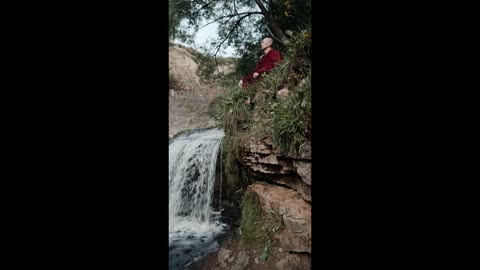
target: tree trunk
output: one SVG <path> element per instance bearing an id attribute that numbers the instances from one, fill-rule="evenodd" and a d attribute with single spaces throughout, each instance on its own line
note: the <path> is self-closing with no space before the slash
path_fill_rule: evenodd
<path id="1" fill-rule="evenodd" d="M 288 45 L 288 39 L 273 18 L 271 14 L 265 7 L 261 1 L 262 0 L 255 0 L 256 3 L 260 9 L 267 20 L 268 24 L 269 24 L 272 31 L 276 38 L 280 40 L 284 45 Z"/>

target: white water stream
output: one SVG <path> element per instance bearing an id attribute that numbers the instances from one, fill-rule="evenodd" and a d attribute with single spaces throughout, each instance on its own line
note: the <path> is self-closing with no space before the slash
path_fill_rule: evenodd
<path id="1" fill-rule="evenodd" d="M 213 211 L 212 207 L 213 191 L 215 176 L 216 163 L 222 138 L 225 134 L 219 129 L 208 129 L 181 135 L 170 142 L 169 149 L 169 270 L 184 269 L 186 265 L 218 249 L 218 243 L 215 238 L 225 231 L 226 225 L 219 221 L 220 214 Z"/>

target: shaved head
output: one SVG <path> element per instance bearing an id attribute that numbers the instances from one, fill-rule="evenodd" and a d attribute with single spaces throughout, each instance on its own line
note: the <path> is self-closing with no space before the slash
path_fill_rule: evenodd
<path id="1" fill-rule="evenodd" d="M 264 50 L 266 48 L 271 46 L 273 42 L 274 41 L 270 38 L 264 38 L 261 43 L 261 49 Z"/>

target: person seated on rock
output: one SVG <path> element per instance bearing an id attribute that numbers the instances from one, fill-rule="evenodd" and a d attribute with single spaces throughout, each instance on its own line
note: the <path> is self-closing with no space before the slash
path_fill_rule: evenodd
<path id="1" fill-rule="evenodd" d="M 283 60 L 282 54 L 278 51 L 272 48 L 273 40 L 270 38 L 264 38 L 260 45 L 261 49 L 265 53 L 256 65 L 253 71 L 245 76 L 241 79 L 238 85 L 243 89 L 250 85 L 254 84 L 258 80 L 260 79 L 262 75 L 267 73 L 275 67 L 279 62 Z M 247 99 L 247 104 L 249 104 L 251 100 Z"/>

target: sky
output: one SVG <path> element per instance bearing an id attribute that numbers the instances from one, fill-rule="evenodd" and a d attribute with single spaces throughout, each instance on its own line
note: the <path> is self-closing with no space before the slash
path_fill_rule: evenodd
<path id="1" fill-rule="evenodd" d="M 216 38 L 216 33 L 218 25 L 218 23 L 216 22 L 206 26 L 198 31 L 195 37 L 195 44 L 198 46 L 204 45 L 208 42 L 215 38 Z M 235 49 L 230 46 L 225 49 L 221 49 L 218 54 L 218 56 L 228 57 L 232 57 L 235 53 Z M 175 40 L 175 42 L 189 47 L 192 47 L 192 45 L 184 43 L 178 40 Z"/>

